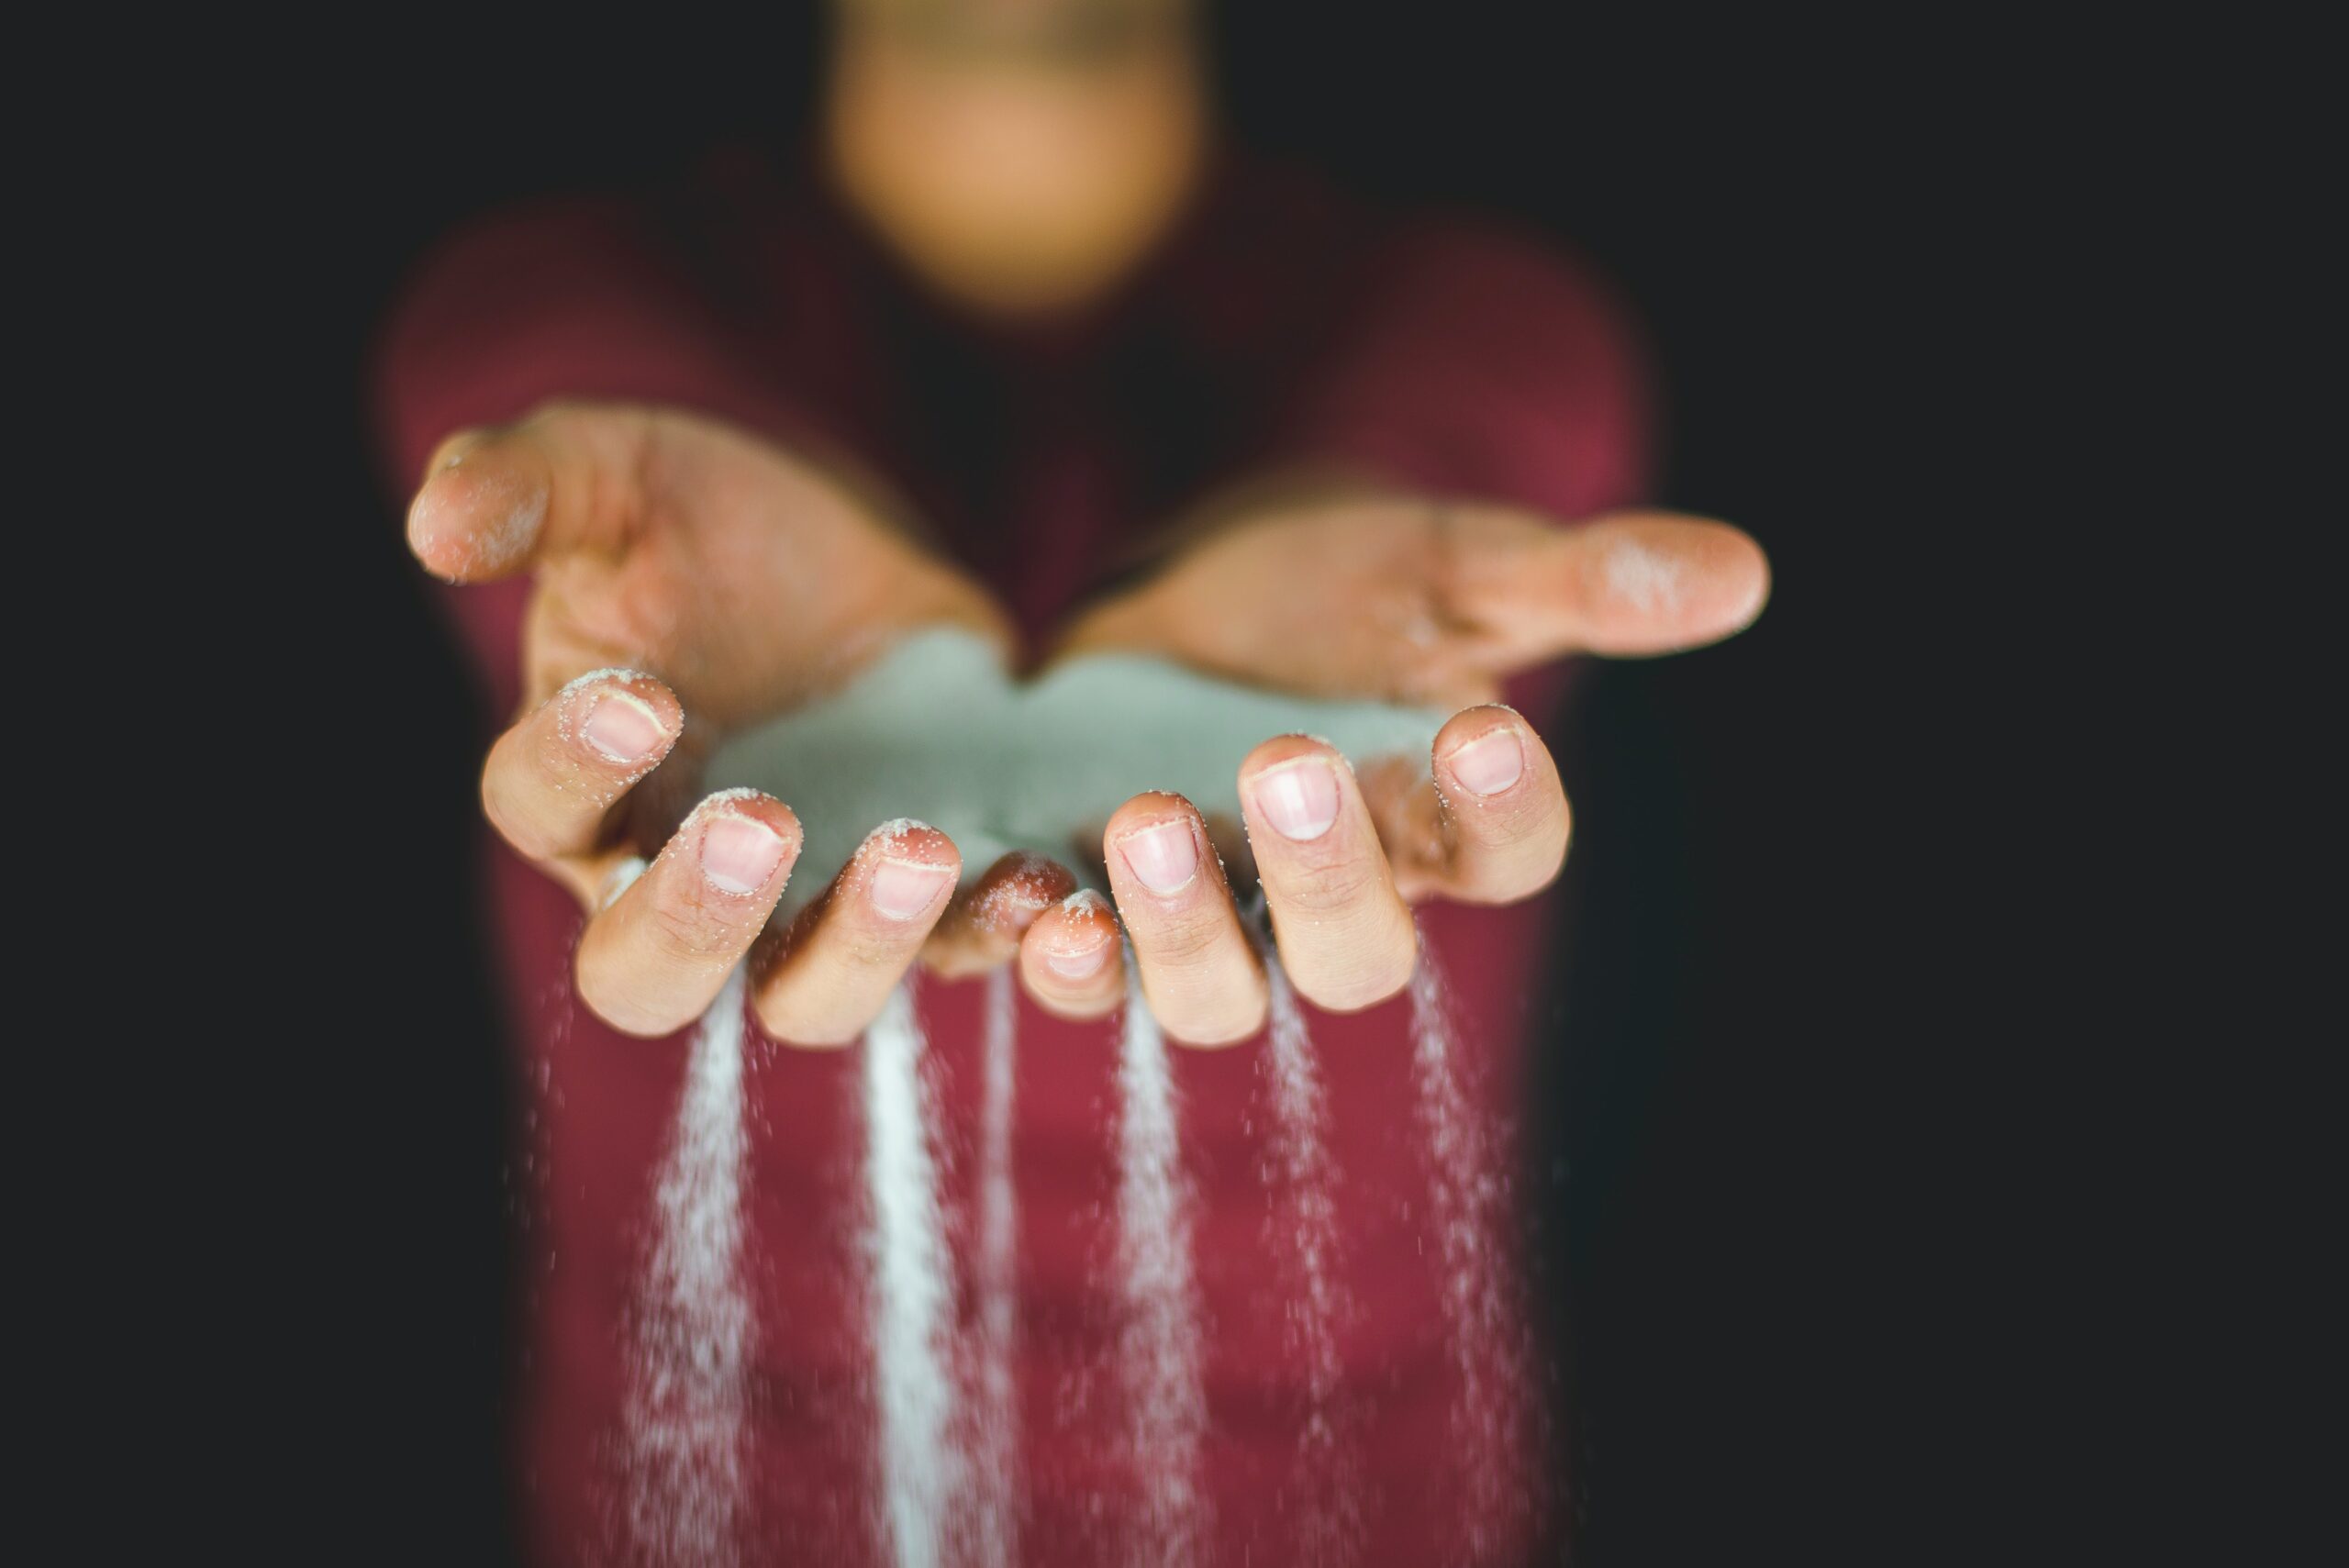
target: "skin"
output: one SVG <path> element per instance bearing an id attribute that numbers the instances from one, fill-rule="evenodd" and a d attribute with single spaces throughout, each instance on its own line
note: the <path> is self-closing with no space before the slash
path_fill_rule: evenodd
<path id="1" fill-rule="evenodd" d="M 1660 513 L 1621 513 L 1575 528 L 1516 508 L 1275 479 L 1197 523 L 1149 580 L 1081 615 L 1062 633 L 1055 657 L 1116 648 L 1156 654 L 1236 680 L 1306 693 L 1453 704 L 1429 766 L 1354 772 L 1317 740 L 1275 736 L 1238 760 L 1245 841 L 1176 795 L 1138 795 L 1070 857 L 1098 858 L 1114 898 L 1079 895 L 1064 865 L 1009 856 L 958 894 L 959 852 L 934 828 L 879 831 L 785 931 L 767 926 L 803 843 L 789 804 L 745 790 L 700 798 L 700 762 L 722 735 L 832 692 L 908 631 L 942 623 L 976 632 L 1012 659 L 1010 619 L 966 573 L 919 547 L 887 512 L 878 486 L 698 415 L 629 405 L 551 404 L 511 427 L 455 433 L 429 461 L 406 518 L 409 547 L 428 571 L 458 584 L 529 574 L 521 709 L 484 767 L 483 809 L 506 841 L 573 893 L 587 914 L 574 975 L 584 1003 L 619 1030 L 657 1037 L 692 1022 L 746 958 L 760 1026 L 785 1043 L 826 1047 L 853 1040 L 912 964 L 964 976 L 1010 962 L 1036 1003 L 1063 1018 L 1100 1018 L 1123 1001 L 1119 936 L 1130 940 L 1145 995 L 1169 1037 L 1194 1046 L 1232 1044 L 1264 1026 L 1267 983 L 1234 901 L 1260 878 L 1281 961 L 1303 997 L 1331 1011 L 1375 1006 L 1408 984 L 1417 952 L 1409 904 L 1434 896 L 1504 905 L 1539 893 L 1563 862 L 1571 818 L 1550 752 L 1520 717 L 1494 702 L 1507 675 L 1574 652 L 1639 656 L 1698 646 L 1743 628 L 1768 596 L 1768 565 L 1752 539 L 1724 524 Z M 841 6 L 826 136 L 834 179 L 919 273 L 972 306 L 1013 315 L 1080 306 L 1122 277 L 1174 218 L 1199 167 L 1207 121 L 1186 6 L 1160 0 L 863 0 Z"/>
<path id="2" fill-rule="evenodd" d="M 1139 795 L 1113 814 L 1096 846 L 1115 900 L 1063 903 L 1075 881 L 1063 865 L 1012 855 L 957 895 L 958 851 L 930 828 L 876 835 L 785 932 L 766 929 L 800 851 L 800 828 L 787 804 L 750 791 L 697 799 L 698 762 L 719 735 L 832 691 L 910 629 L 952 623 L 1011 650 L 1007 619 L 968 576 L 923 551 L 850 486 L 806 461 L 724 425 L 669 410 L 565 403 L 502 429 L 462 432 L 437 453 L 408 512 L 408 543 L 425 567 L 456 584 L 530 573 L 522 712 L 492 749 L 481 783 L 484 812 L 506 841 L 573 891 L 589 915 L 575 962 L 579 995 L 597 1016 L 630 1034 L 665 1035 L 696 1018 L 746 955 L 761 1026 L 787 1043 L 836 1046 L 854 1039 L 915 962 L 960 976 L 1012 962 L 1037 1003 L 1065 1018 L 1101 1017 L 1123 996 L 1117 936 L 1131 940 L 1145 995 L 1170 1037 L 1195 1046 L 1234 1043 L 1263 1027 L 1266 984 L 1208 824 L 1179 795 Z M 1531 896 L 1554 878 L 1566 849 L 1570 816 L 1549 751 L 1519 715 L 1490 701 L 1506 675 L 1570 652 L 1651 653 L 1709 642 L 1751 622 L 1768 593 L 1767 563 L 1750 539 L 1723 524 L 1649 512 L 1600 518 L 1569 532 L 1523 511 L 1369 494 L 1273 506 L 1225 521 L 1141 584 L 1076 620 L 1060 656 L 1115 647 L 1154 653 L 1241 679 L 1314 693 L 1463 700 L 1432 745 L 1429 778 L 1408 769 L 1356 773 L 1328 747 L 1302 736 L 1273 737 L 1237 762 L 1248 854 L 1265 895 L 1280 955 L 1301 995 L 1331 1011 L 1375 1006 L 1408 984 L 1417 950 L 1408 904 L 1435 895 L 1499 905 Z M 1641 572 L 1613 567 L 1629 547 Z"/>
<path id="3" fill-rule="evenodd" d="M 832 179 L 913 270 L 944 295 L 1004 317 L 1051 312 L 1097 295 L 1128 272 L 1175 219 L 1202 171 L 1209 138 L 1206 97 L 1187 6 L 1170 0 L 850 0 L 835 7 L 836 39 L 824 107 L 824 152 Z"/>

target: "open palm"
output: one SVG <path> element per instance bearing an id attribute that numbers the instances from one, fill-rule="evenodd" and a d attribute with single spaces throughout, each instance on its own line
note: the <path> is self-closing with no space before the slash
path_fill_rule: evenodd
<path id="1" fill-rule="evenodd" d="M 1411 977 L 1419 951 L 1408 904 L 1432 896 L 1497 905 L 1531 897 L 1556 875 L 1569 839 L 1569 807 L 1550 751 L 1521 716 L 1496 703 L 1507 677 L 1569 653 L 1653 654 L 1698 646 L 1737 631 L 1758 616 L 1770 587 L 1767 562 L 1753 539 L 1724 523 L 1660 513 L 1618 513 L 1571 526 L 1510 506 L 1363 491 L 1257 507 L 1194 539 L 1148 579 L 1082 617 L 1063 639 L 1063 657 L 1113 649 L 1151 653 L 1247 684 L 1315 695 L 1464 706 L 1438 732 L 1425 766 L 1405 758 L 1357 772 L 1328 742 L 1298 734 L 1266 740 L 1238 764 L 1247 837 L 1245 870 L 1263 890 L 1284 966 L 1298 992 L 1329 1009 L 1357 1009 L 1395 995 Z M 1267 982 L 1199 813 L 1180 796 L 1143 796 L 1110 821 L 1104 855 L 1152 1009 L 1175 1038 L 1208 1044 L 1250 1034 L 1265 1015 Z M 1054 993 L 1063 1012 L 1105 1011 L 1118 1000 L 1111 976 L 1073 984 L 1036 973 L 1030 989 Z"/>
<path id="2" fill-rule="evenodd" d="M 837 475 L 729 427 L 672 410 L 561 404 L 501 432 L 468 432 L 445 441 L 410 512 L 410 540 L 427 566 L 453 581 L 478 583 L 529 569 L 535 576 L 524 641 L 526 702 L 540 703 L 579 674 L 604 666 L 657 671 L 701 721 L 729 728 L 767 717 L 841 683 L 906 628 L 947 621 L 1002 639 L 1007 622 L 976 584 L 918 547 Z"/>
<path id="3" fill-rule="evenodd" d="M 761 1022 L 780 1039 L 814 1045 L 853 1040 L 918 956 L 954 973 L 1016 960 L 1029 993 L 1064 1017 L 1098 1016 L 1124 995 L 1117 943 L 1128 937 L 1152 1007 L 1175 1039 L 1208 1045 L 1240 1039 L 1262 1025 L 1267 984 L 1202 817 L 1187 799 L 1146 792 L 1110 817 L 1099 850 L 1116 903 L 1076 898 L 1065 867 L 1008 855 L 960 891 L 960 853 L 944 834 L 918 823 L 879 826 L 829 886 L 781 931 L 768 926 L 804 841 L 789 805 L 750 789 L 701 795 L 700 761 L 717 739 L 836 690 L 909 630 L 952 624 L 1008 648 L 1008 620 L 968 576 L 927 552 L 839 473 L 694 415 L 636 407 L 563 404 L 502 430 L 465 432 L 443 443 L 409 512 L 409 543 L 428 568 L 462 584 L 530 572 L 522 714 L 495 746 L 482 778 L 485 812 L 508 843 L 573 890 L 591 913 L 576 958 L 581 996 L 616 1028 L 666 1034 L 700 1014 L 747 954 Z M 1528 897 L 1553 877 L 1567 843 L 1568 808 L 1550 753 L 1519 715 L 1492 704 L 1508 674 L 1568 652 L 1653 653 L 1710 641 L 1750 622 L 1767 594 L 1768 567 L 1752 539 L 1727 525 L 1658 514 L 1617 515 L 1573 528 L 1508 507 L 1359 494 L 1250 516 L 1193 543 L 1151 579 L 1079 618 L 1062 651 L 1141 651 L 1246 683 L 1303 694 L 1469 704 L 1439 731 L 1429 763 L 1356 775 L 1328 744 L 1297 735 L 1272 738 L 1237 762 L 1249 845 L 1288 973 L 1307 998 L 1338 1010 L 1377 1003 L 1408 980 L 1416 951 L 1408 903 L 1430 895 L 1499 904 Z"/>
<path id="4" fill-rule="evenodd" d="M 722 735 L 805 703 L 844 683 L 907 630 L 947 623 L 1008 645 L 1008 620 L 970 578 L 924 550 L 842 476 L 732 428 L 681 412 L 625 406 L 562 404 L 503 429 L 463 432 L 442 443 L 409 510 L 408 542 L 428 569 L 456 583 L 482 583 L 528 571 L 533 579 L 523 639 L 524 711 L 494 749 L 482 778 L 485 810 L 507 841 L 572 889 L 593 912 L 577 960 L 581 994 L 602 1017 L 636 1033 L 664 1033 L 699 1014 L 764 927 L 799 852 L 801 831 L 786 804 L 742 791 L 696 800 L 701 758 Z M 920 946 L 953 890 L 960 864 L 943 836 L 915 828 L 894 835 L 842 876 L 849 894 L 764 963 L 760 1008 L 780 1034 L 818 1041 L 854 1033 L 870 985 L 836 998 L 826 957 Z"/>

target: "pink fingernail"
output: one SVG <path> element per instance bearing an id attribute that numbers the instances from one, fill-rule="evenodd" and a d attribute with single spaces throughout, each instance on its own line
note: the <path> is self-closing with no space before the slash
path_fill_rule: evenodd
<path id="1" fill-rule="evenodd" d="M 1188 884 L 1197 873 L 1198 860 L 1197 841 L 1189 822 L 1180 818 L 1139 829 L 1118 841 L 1119 851 L 1137 878 L 1152 892 L 1163 895 L 1176 893 Z"/>
<path id="2" fill-rule="evenodd" d="M 884 857 L 874 868 L 868 884 L 868 894 L 873 906 L 886 917 L 901 920 L 911 919 L 928 910 L 954 874 L 952 867 Z"/>
<path id="3" fill-rule="evenodd" d="M 580 729 L 592 747 L 612 762 L 638 763 L 651 756 L 668 738 L 655 710 L 630 694 L 616 690 L 604 693 L 596 698 Z"/>
<path id="4" fill-rule="evenodd" d="M 766 884 L 779 868 L 787 847 L 782 837 L 755 818 L 728 814 L 714 816 L 704 828 L 700 855 L 705 878 L 721 892 L 739 896 L 755 893 Z"/>
<path id="5" fill-rule="evenodd" d="M 1271 767 L 1257 774 L 1251 784 L 1252 797 L 1258 810 L 1283 837 L 1300 841 L 1315 840 L 1330 829 L 1339 811 L 1339 786 L 1334 772 L 1325 758 L 1310 756 Z"/>
<path id="6" fill-rule="evenodd" d="M 1057 975 L 1073 981 L 1089 978 L 1101 971 L 1114 944 L 1107 939 L 1087 951 L 1065 952 L 1044 949 L 1041 954 L 1045 966 Z"/>
<path id="7" fill-rule="evenodd" d="M 1525 755 L 1521 741 L 1514 730 L 1504 727 L 1457 748 L 1444 761 L 1456 783 L 1474 795 L 1487 796 L 1502 793 L 1518 782 L 1525 769 Z"/>

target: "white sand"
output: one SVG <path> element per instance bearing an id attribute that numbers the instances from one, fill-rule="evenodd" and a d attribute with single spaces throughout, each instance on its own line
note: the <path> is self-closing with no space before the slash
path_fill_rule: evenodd
<path id="1" fill-rule="evenodd" d="M 1125 1321 L 1119 1351 L 1126 1399 L 1129 1451 L 1142 1488 L 1128 1560 L 1133 1568 L 1189 1568 L 1202 1561 L 1210 1524 L 1198 1471 L 1207 1419 L 1191 1219 L 1192 1195 L 1180 1166 L 1179 1116 L 1164 1040 L 1145 1004 L 1131 962 L 1119 1065 L 1119 1244 Z"/>
<path id="2" fill-rule="evenodd" d="M 1208 814 L 1239 817 L 1236 769 L 1250 749 L 1280 733 L 1316 733 L 1357 762 L 1399 754 L 1422 766 L 1444 713 L 1373 704 L 1310 702 L 1204 678 L 1163 662 L 1129 656 L 1088 657 L 1026 687 L 1010 683 L 976 639 L 943 630 L 911 638 L 830 700 L 730 740 L 709 762 L 708 788 L 761 788 L 798 812 L 807 844 L 778 918 L 818 895 L 881 818 L 921 819 L 955 840 L 967 881 L 1014 849 L 1050 856 L 1089 876 L 1092 843 L 1115 807 L 1144 789 L 1181 793 Z M 989 1000 L 976 1242 L 980 1340 L 970 1361 L 953 1354 L 953 1284 L 940 1214 L 934 1134 L 918 1070 L 924 1044 L 907 985 L 866 1034 L 867 1178 L 873 1225 L 874 1341 L 888 1534 L 897 1563 L 931 1568 L 954 1543 L 985 1562 L 1016 1557 L 1018 1494 L 1012 997 L 1008 975 L 996 977 Z M 742 1504 L 741 1377 L 754 1331 L 740 1281 L 741 996 L 738 978 L 702 1025 L 659 1207 L 663 1226 L 630 1428 L 646 1483 L 635 1503 L 640 1535 L 672 1558 L 721 1564 L 730 1557 Z M 1208 1423 L 1189 1190 L 1182 1171 L 1178 1106 L 1167 1049 L 1135 985 L 1130 985 L 1119 1072 L 1119 1246 L 1129 1453 L 1143 1486 L 1130 1560 L 1155 1568 L 1184 1568 L 1207 1551 L 1212 1518 L 1199 1468 Z M 1520 1481 L 1527 1351 L 1517 1289 L 1498 1229 L 1506 1191 L 1495 1133 L 1461 1075 L 1439 976 L 1425 951 L 1411 991 L 1419 1117 L 1427 1140 L 1447 1329 L 1460 1385 L 1453 1447 L 1467 1487 L 1466 1551 L 1499 1549 L 1527 1507 Z M 1359 1546 L 1359 1483 L 1342 1438 L 1337 1232 L 1321 1082 L 1304 1019 L 1275 963 L 1268 1073 L 1280 1244 L 1293 1289 L 1293 1339 L 1310 1405 L 1300 1462 L 1304 1561 L 1342 1560 Z M 968 1410 L 957 1420 L 956 1372 L 974 1363 Z"/>
<path id="3" fill-rule="evenodd" d="M 1509 1187 L 1497 1129 L 1464 1074 L 1442 970 L 1424 939 L 1410 989 L 1417 1112 L 1426 1140 L 1432 1218 L 1438 1235 L 1445 1329 L 1458 1382 L 1452 1418 L 1453 1463 L 1464 1487 L 1465 1562 L 1502 1561 L 1514 1554 L 1531 1513 L 1525 1445 L 1532 1402 L 1531 1352 L 1520 1290 L 1502 1229 L 1509 1208 Z"/>
<path id="4" fill-rule="evenodd" d="M 745 1496 L 746 1373 L 753 1350 L 755 1322 L 742 1276 L 744 979 L 739 967 L 700 1023 L 691 1051 L 676 1119 L 656 1191 L 657 1232 L 635 1328 L 636 1351 L 623 1414 L 629 1464 L 629 1523 L 648 1562 L 722 1568 L 736 1560 Z"/>
<path id="5" fill-rule="evenodd" d="M 1011 683 L 985 644 L 965 633 L 941 629 L 912 636 L 828 701 L 729 739 L 708 762 L 705 787 L 756 786 L 792 806 L 804 827 L 805 850 L 777 913 L 784 918 L 821 892 L 880 818 L 907 817 L 936 826 L 957 845 L 967 881 L 1006 852 L 1019 849 L 1054 858 L 1086 877 L 1108 815 L 1134 794 L 1154 789 L 1182 794 L 1207 814 L 1240 817 L 1237 771 L 1247 752 L 1269 738 L 1297 731 L 1325 738 L 1354 762 L 1402 754 L 1422 766 L 1446 713 L 1370 703 L 1316 702 L 1207 678 L 1161 660 L 1107 654 L 1073 661 L 1030 685 Z"/>
<path id="6" fill-rule="evenodd" d="M 1250 926 L 1264 958 L 1270 994 L 1269 1048 L 1260 1060 L 1274 1107 L 1268 1176 L 1274 1187 L 1267 1240 L 1286 1297 L 1286 1346 L 1303 1370 L 1308 1405 L 1292 1488 L 1299 1568 L 1338 1568 L 1362 1560 L 1361 1462 L 1352 1444 L 1341 1401 L 1344 1371 L 1337 1338 L 1341 1318 L 1353 1307 L 1341 1295 L 1335 1170 L 1327 1144 L 1327 1109 L 1319 1065 L 1308 1024 L 1260 916 Z"/>
<path id="7" fill-rule="evenodd" d="M 919 1073 L 924 1045 L 909 981 L 896 989 L 864 1037 L 868 1197 L 872 1207 L 873 1343 L 880 1416 L 885 1519 L 895 1561 L 902 1568 L 934 1568 L 943 1561 L 948 1508 L 963 1485 L 962 1456 L 949 1440 L 954 1421 L 952 1346 L 952 1284 L 942 1237 L 930 1117 Z"/>
<path id="8" fill-rule="evenodd" d="M 1018 1000 L 1012 971 L 1008 965 L 988 975 L 985 1013 L 975 1285 L 978 1301 L 978 1355 L 972 1409 L 970 1530 L 974 1568 L 1008 1568 L 1019 1558 L 1018 1532 L 1021 1484 L 1018 1387 L 1017 1192 L 1013 1173 Z"/>

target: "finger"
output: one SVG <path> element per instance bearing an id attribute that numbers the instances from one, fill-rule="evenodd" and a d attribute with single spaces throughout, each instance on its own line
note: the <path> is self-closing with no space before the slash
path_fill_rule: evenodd
<path id="1" fill-rule="evenodd" d="M 548 552 L 617 550 L 633 525 L 639 506 L 640 478 L 656 418 L 649 410 L 616 405 L 553 404 L 510 428 L 461 431 L 441 443 L 409 508 L 406 528 L 410 549 L 429 570 L 450 582 L 478 583 L 510 575 Z"/>
<path id="2" fill-rule="evenodd" d="M 949 979 L 993 970 L 1010 961 L 1019 951 L 1022 937 L 1040 916 L 1076 890 L 1076 881 L 1072 872 L 1043 856 L 1016 851 L 1002 857 L 971 887 L 952 900 L 922 950 L 924 962 Z"/>
<path id="3" fill-rule="evenodd" d="M 668 1034 L 702 1014 L 764 928 L 803 844 L 800 825 L 787 806 L 752 790 L 733 790 L 713 795 L 696 808 L 651 864 L 591 919 L 580 941 L 575 966 L 579 995 L 593 1012 L 622 1032 L 643 1036 Z"/>
<path id="4" fill-rule="evenodd" d="M 1131 940 L 1150 1008 L 1167 1035 L 1189 1045 L 1231 1044 L 1255 1032 L 1264 1021 L 1267 995 L 1265 979 L 1234 906 L 1221 865 L 1208 845 L 1204 823 L 1189 802 L 1177 795 L 1151 792 L 1132 797 L 1112 815 L 1105 833 L 1104 855 L 1119 914 Z"/>
<path id="5" fill-rule="evenodd" d="M 1506 673 L 1577 651 L 1620 656 L 1660 654 L 1700 646 L 1742 630 L 1758 617 L 1769 594 L 1768 560 L 1752 537 L 1725 523 L 1661 513 L 1622 513 L 1564 529 L 1508 509 L 1476 506 L 1447 509 L 1444 577 L 1449 612 L 1497 673 Z"/>
<path id="6" fill-rule="evenodd" d="M 1123 1002 L 1125 992 L 1123 967 L 1119 962 L 1119 927 L 1109 901 L 1091 890 L 1082 890 L 1041 913 L 1029 928 L 1019 948 L 1019 972 L 1025 991 L 1046 1011 L 1062 1018 L 1086 1021 L 1107 1016 Z"/>
<path id="7" fill-rule="evenodd" d="M 1375 826 L 1344 757 L 1325 742 L 1295 734 L 1268 740 L 1250 753 L 1240 770 L 1241 795 L 1282 964 L 1297 993 L 1330 1011 L 1357 1011 L 1393 995 L 1408 983 L 1417 956 L 1416 927 L 1394 884 Z"/>
<path id="8" fill-rule="evenodd" d="M 1431 746 L 1431 775 L 1408 765 L 1380 769 L 1364 776 L 1364 793 L 1385 843 L 1398 892 L 1408 901 L 1439 895 L 1469 903 L 1506 904 L 1530 897 L 1553 881 L 1563 862 L 1571 834 L 1571 812 L 1553 761 L 1544 743 L 1512 708 L 1488 704 L 1455 714 L 1439 731 Z"/>
<path id="9" fill-rule="evenodd" d="M 923 824 L 903 821 L 885 825 L 868 837 L 821 900 L 806 911 L 760 956 L 752 998 L 762 1027 L 777 1040 L 807 1046 L 846 1045 L 865 1029 L 917 956 L 946 906 L 960 873 L 960 856 L 945 835 Z"/>
<path id="10" fill-rule="evenodd" d="M 491 751 L 482 779 L 483 808 L 495 829 L 518 852 L 536 862 L 584 853 L 599 843 L 611 807 L 668 754 L 682 728 L 682 706 L 665 685 L 651 677 L 626 670 L 601 670 L 579 676 L 504 733 Z"/>

